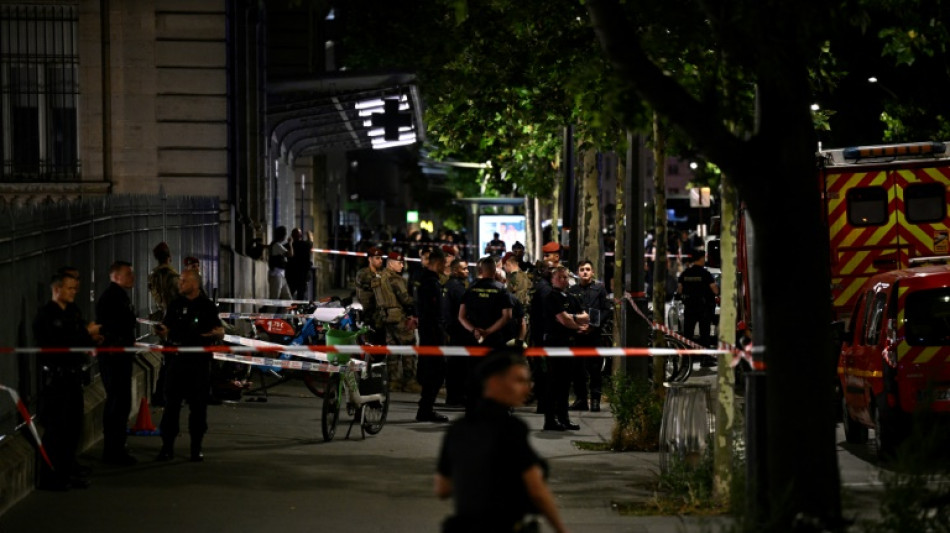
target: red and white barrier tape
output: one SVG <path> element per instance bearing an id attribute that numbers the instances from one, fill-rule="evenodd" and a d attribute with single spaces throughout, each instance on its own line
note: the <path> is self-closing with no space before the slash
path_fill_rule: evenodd
<path id="1" fill-rule="evenodd" d="M 218 352 L 214 352 L 213 357 L 216 360 L 232 362 L 248 365 L 255 366 L 278 367 L 289 370 L 297 370 L 313 372 L 340 373 L 346 367 L 327 363 L 282 359 Z"/>
<path id="2" fill-rule="evenodd" d="M 0 347 L 0 353 L 24 353 L 28 354 L 75 353 L 95 352 L 102 353 L 122 353 L 148 351 L 168 353 L 234 353 L 277 352 L 289 354 L 299 357 L 308 357 L 304 354 L 336 353 L 357 354 L 363 353 L 377 355 L 389 354 L 400 355 L 480 357 L 492 352 L 492 348 L 483 346 L 462 347 L 456 346 L 382 346 L 360 345 L 283 345 L 267 343 L 246 338 L 243 342 L 252 343 L 256 345 L 224 346 L 163 346 L 144 344 L 139 344 L 135 347 L 28 347 L 24 348 Z M 734 353 L 728 350 L 708 349 L 637 348 L 617 347 L 530 347 L 524 349 L 524 355 L 530 357 L 589 357 L 612 356 L 669 356 L 678 354 L 685 355 L 717 355 L 721 353 Z"/>
<path id="3" fill-rule="evenodd" d="M 307 300 L 292 300 L 270 299 L 236 298 L 217 298 L 216 303 L 242 304 L 265 305 L 269 306 L 286 307 L 293 305 L 310 305 L 314 303 Z"/>
<path id="4" fill-rule="evenodd" d="M 16 406 L 18 411 L 30 430 L 36 442 L 41 455 L 48 466 L 54 470 L 54 468 L 48 456 L 32 417 L 25 405 L 22 401 L 17 391 L 9 387 L 0 384 L 0 389 L 8 392 Z"/>
<path id="5" fill-rule="evenodd" d="M 721 353 L 732 354 L 734 357 L 730 363 L 730 367 L 735 368 L 744 359 L 753 369 L 760 370 L 765 370 L 765 363 L 760 360 L 756 360 L 752 355 L 754 350 L 752 345 L 745 349 L 741 349 L 727 342 L 722 341 L 718 342 L 719 350 L 715 350 L 717 354 Z M 688 346 L 702 350 L 702 346 L 690 340 L 666 326 L 651 320 L 638 308 L 630 293 L 625 293 L 624 298 L 639 316 L 645 320 L 654 330 L 658 330 L 672 337 Z"/>

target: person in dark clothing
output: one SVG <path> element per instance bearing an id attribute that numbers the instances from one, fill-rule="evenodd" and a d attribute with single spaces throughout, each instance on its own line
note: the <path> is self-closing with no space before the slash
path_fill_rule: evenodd
<path id="1" fill-rule="evenodd" d="M 444 342 L 442 314 L 443 306 L 442 286 L 439 279 L 445 268 L 445 257 L 441 250 L 436 248 L 431 251 L 421 277 L 415 300 L 418 308 L 418 332 L 421 346 L 440 346 Z M 417 378 L 422 388 L 416 416 L 416 420 L 422 422 L 447 422 L 448 418 L 436 412 L 434 406 L 436 398 L 445 378 L 445 357 L 424 356 L 419 358 L 417 366 Z"/>
<path id="2" fill-rule="evenodd" d="M 456 257 L 451 266 L 450 276 L 444 287 L 443 294 L 443 319 L 448 337 L 447 345 L 454 346 L 469 346 L 474 345 L 475 341 L 471 333 L 466 330 L 459 321 L 459 311 L 467 289 L 468 266 L 466 261 Z M 451 357 L 446 359 L 446 374 L 445 381 L 447 406 L 459 407 L 465 404 L 467 380 L 471 363 L 470 358 L 458 357 Z"/>
<path id="3" fill-rule="evenodd" d="M 490 257 L 484 257 L 478 261 L 478 271 L 479 279 L 466 291 L 461 304 L 458 317 L 459 321 L 466 331 L 471 332 L 476 342 L 494 348 L 502 347 L 510 339 L 505 335 L 509 332 L 505 327 L 511 319 L 511 300 L 504 285 L 495 280 L 496 267 L 494 260 Z"/>
<path id="4" fill-rule="evenodd" d="M 692 264 L 680 274 L 678 281 L 678 292 L 683 299 L 684 311 L 683 334 L 703 346 L 709 346 L 711 342 L 710 335 L 711 325 L 719 289 L 712 274 L 705 267 L 705 255 L 703 250 L 694 250 L 692 257 Z M 699 335 L 694 334 L 697 323 L 699 327 Z"/>
<path id="5" fill-rule="evenodd" d="M 608 320 L 612 310 L 608 302 L 608 295 L 605 285 L 594 278 L 593 265 L 590 260 L 582 260 L 578 267 L 578 284 L 570 288 L 569 292 L 580 300 L 581 308 L 587 311 L 591 318 L 588 330 L 576 337 L 576 346 L 595 347 L 602 346 L 602 326 Z M 574 359 L 573 382 L 576 400 L 570 409 L 574 410 L 599 412 L 602 388 L 602 373 L 604 357 L 582 357 Z M 590 384 L 588 389 L 588 379 Z"/>
<path id="6" fill-rule="evenodd" d="M 546 298 L 553 289 L 550 282 L 553 264 L 539 261 L 535 270 L 538 278 L 533 287 L 528 313 L 528 339 L 531 346 L 539 347 L 544 345 L 544 336 L 545 326 L 544 309 Z M 546 410 L 547 380 L 549 376 L 547 365 L 547 358 L 531 358 L 530 362 L 534 385 L 533 390 L 533 395 L 537 400 L 537 413 L 542 413 Z"/>
<path id="7" fill-rule="evenodd" d="M 522 272 L 528 273 L 532 271 L 535 266 L 528 262 L 524 260 L 525 252 L 525 247 L 520 241 L 516 241 L 512 246 L 511 251 L 518 261 L 519 267 Z"/>
<path id="8" fill-rule="evenodd" d="M 530 388 L 530 376 L 526 360 L 518 351 L 508 349 L 491 353 L 476 368 L 480 383 L 481 399 L 475 407 L 450 427 L 444 438 L 439 456 L 435 481 L 435 493 L 440 498 L 454 497 L 456 513 L 444 522 L 442 532 L 447 533 L 502 533 L 532 530 L 538 526 L 535 522 L 526 522 L 525 514 L 543 514 L 555 531 L 562 533 L 566 531 L 545 480 L 547 465 L 528 443 L 528 428 L 524 422 L 511 415 L 511 409 L 523 405 Z"/>
<path id="9" fill-rule="evenodd" d="M 294 228 L 291 232 L 291 242 L 292 254 L 288 260 L 286 274 L 287 281 L 294 299 L 308 300 L 308 284 L 313 264 L 312 259 L 313 239 L 306 235 L 298 228 Z"/>
<path id="10" fill-rule="evenodd" d="M 207 430 L 207 408 L 210 384 L 210 363 L 212 357 L 210 353 L 169 353 L 165 398 L 166 405 L 160 425 L 163 445 L 157 459 L 164 462 L 174 457 L 174 442 L 179 432 L 180 413 L 183 400 L 189 403 L 189 430 L 191 441 L 191 461 L 198 462 L 203 460 L 202 448 L 203 438 Z M 187 270 L 181 273 L 179 288 L 179 297 L 170 305 L 162 324 L 156 327 L 156 333 L 171 346 L 208 346 L 224 338 L 224 330 L 214 303 L 200 292 L 202 281 L 199 272 Z"/>
<path id="11" fill-rule="evenodd" d="M 99 368 L 106 395 L 103 417 L 103 434 L 104 440 L 103 461 L 108 464 L 123 466 L 132 466 L 138 462 L 126 449 L 126 437 L 132 399 L 132 373 L 135 355 L 131 353 L 115 353 L 103 352 L 98 355 Z M 104 346 L 123 347 L 134 347 L 137 323 L 135 311 L 127 291 L 133 287 L 135 279 L 131 263 L 117 260 L 110 268 L 110 284 L 96 302 L 96 319 L 99 324 Z"/>
<path id="12" fill-rule="evenodd" d="M 579 300 L 567 292 L 569 272 L 565 266 L 558 266 L 553 272 L 551 282 L 553 289 L 548 295 L 545 301 L 545 323 L 544 346 L 559 347 L 575 347 L 577 337 L 584 334 L 588 329 L 589 316 L 581 307 Z M 549 375 L 544 430 L 560 431 L 581 429 L 570 421 L 568 409 L 572 365 L 573 361 L 567 358 L 548 358 Z"/>
<path id="13" fill-rule="evenodd" d="M 37 356 L 37 365 L 41 372 L 41 385 L 39 391 L 39 419 L 45 429 L 43 440 L 52 468 L 44 462 L 40 468 L 39 489 L 63 491 L 73 488 L 87 488 L 89 483 L 76 459 L 84 418 L 83 367 L 87 360 L 87 354 L 69 352 L 64 353 L 45 353 Z M 79 284 L 78 278 L 61 273 L 51 279 L 52 299 L 39 309 L 32 324 L 35 343 L 41 347 L 94 347 L 101 339 L 98 324 L 86 322 L 74 302 Z"/>

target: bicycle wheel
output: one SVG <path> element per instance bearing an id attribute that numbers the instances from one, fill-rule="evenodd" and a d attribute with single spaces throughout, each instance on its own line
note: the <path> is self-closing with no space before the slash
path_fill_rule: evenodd
<path id="1" fill-rule="evenodd" d="M 329 442 L 334 438 L 337 423 L 339 418 L 340 404 L 340 396 L 339 392 L 340 386 L 340 380 L 338 375 L 332 375 L 328 380 L 323 399 L 321 427 L 324 441 Z"/>
<path id="2" fill-rule="evenodd" d="M 390 396 L 388 367 L 384 365 L 373 370 L 380 373 L 378 376 L 374 376 L 374 379 L 381 379 L 381 388 L 379 392 L 382 396 L 382 401 L 376 402 L 371 402 L 363 406 L 363 427 L 366 433 L 374 435 L 380 432 L 386 420 L 388 412 Z"/>
<path id="3" fill-rule="evenodd" d="M 677 355 L 667 358 L 667 379 L 671 382 L 685 382 L 691 374 L 693 365 L 693 361 L 692 356 L 684 355 Z M 666 336 L 667 347 L 678 349 L 686 349 L 687 347 L 684 343 L 670 336 Z"/>

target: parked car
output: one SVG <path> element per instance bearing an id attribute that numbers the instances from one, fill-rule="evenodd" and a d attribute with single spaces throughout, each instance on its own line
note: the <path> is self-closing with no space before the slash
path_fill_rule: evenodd
<path id="1" fill-rule="evenodd" d="M 913 415 L 920 411 L 950 414 L 950 266 L 934 265 L 880 273 L 870 277 L 857 297 L 839 356 L 838 369 L 842 394 L 842 417 L 847 442 L 862 443 L 868 441 L 869 429 L 873 429 L 879 454 L 885 457 L 893 455 L 896 448 L 911 432 Z"/>

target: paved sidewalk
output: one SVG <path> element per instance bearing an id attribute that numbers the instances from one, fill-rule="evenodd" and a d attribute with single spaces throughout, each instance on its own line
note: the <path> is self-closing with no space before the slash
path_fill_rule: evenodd
<path id="1" fill-rule="evenodd" d="M 94 468 L 92 488 L 64 493 L 35 492 L 0 517 L 0 532 L 140 532 L 275 531 L 283 533 L 322 531 L 407 533 L 439 530 L 440 521 L 451 512 L 450 503 L 432 497 L 432 480 L 436 457 L 445 426 L 415 423 L 415 395 L 394 393 L 389 422 L 378 436 L 343 440 L 349 418 L 343 413 L 335 441 L 324 444 L 320 432 L 320 401 L 296 381 L 274 388 L 268 403 L 243 402 L 210 407 L 204 464 L 187 462 L 187 436 L 178 440 L 179 457 L 169 463 L 152 462 L 161 443 L 158 437 L 131 437 L 130 444 L 141 463 L 131 468 L 108 467 L 97 461 L 102 448 L 93 448 L 84 455 L 84 462 Z M 573 441 L 604 441 L 613 425 L 609 411 L 575 415 L 582 428 L 579 432 L 555 433 L 540 431 L 543 419 L 527 407 L 519 413 L 533 429 L 532 443 L 551 464 L 551 485 L 566 521 L 573 532 L 655 532 L 716 531 L 708 519 L 620 516 L 612 507 L 613 502 L 645 501 L 653 495 L 647 486 L 657 473 L 657 454 L 579 451 Z M 156 424 L 161 415 L 157 410 L 153 416 Z"/>

